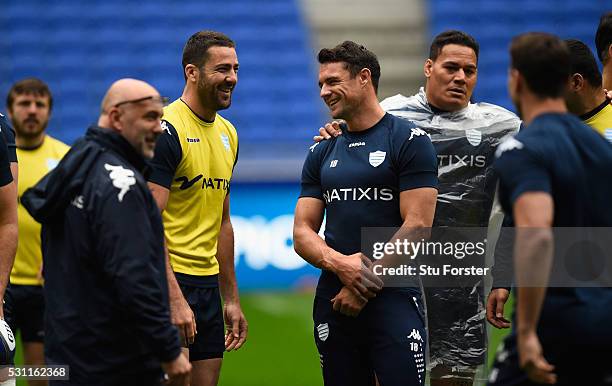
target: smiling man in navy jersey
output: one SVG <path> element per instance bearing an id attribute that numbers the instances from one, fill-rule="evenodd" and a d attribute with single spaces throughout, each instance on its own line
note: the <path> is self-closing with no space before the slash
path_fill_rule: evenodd
<path id="1" fill-rule="evenodd" d="M 517 231 L 514 260 L 517 289 L 515 323 L 498 356 L 490 377 L 490 385 L 533 385 L 542 383 L 564 385 L 612 385 L 612 371 L 608 363 L 612 353 L 612 331 L 609 326 L 612 315 L 612 288 L 547 287 L 549 272 L 556 272 L 555 267 L 567 264 L 566 253 L 553 245 L 552 227 L 612 227 L 612 207 L 608 201 L 612 187 L 612 146 L 600 135 L 568 112 L 563 98 L 571 72 L 570 52 L 566 44 L 554 35 L 542 33 L 530 33 L 516 37 L 511 44 L 510 94 L 524 122 L 524 130 L 498 147 L 494 166 L 500 176 L 500 200 L 505 213 L 510 217 Z M 581 266 L 588 263 L 589 254 L 583 252 L 580 257 Z"/>
<path id="2" fill-rule="evenodd" d="M 376 95 L 380 72 L 378 61 L 374 54 L 356 43 L 347 41 L 332 49 L 324 49 L 319 52 L 319 82 L 322 98 L 329 108 L 333 117 L 344 119 L 350 127 L 343 136 L 313 145 L 308 152 L 302 175 L 302 188 L 295 212 L 294 243 L 297 253 L 312 265 L 322 269 L 314 303 L 315 340 L 320 355 L 325 385 L 374 385 L 376 377 L 382 386 L 407 385 L 423 385 L 425 378 L 424 348 L 426 337 L 418 287 L 382 288 L 380 280 L 372 274 L 370 261 L 360 252 L 362 227 L 399 227 L 417 229 L 431 227 L 437 195 L 437 165 L 436 154 L 427 133 L 412 124 L 385 113 L 379 104 Z M 317 236 L 325 214 L 325 240 Z"/>

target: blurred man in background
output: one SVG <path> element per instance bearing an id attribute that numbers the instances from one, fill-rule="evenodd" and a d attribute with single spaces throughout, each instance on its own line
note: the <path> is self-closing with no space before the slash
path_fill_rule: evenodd
<path id="1" fill-rule="evenodd" d="M 607 139 L 612 142 L 612 106 L 605 96 L 602 84 L 602 77 L 593 54 L 587 45 L 580 41 L 575 39 L 567 39 L 565 42 L 570 50 L 571 58 L 572 73 L 569 82 L 568 92 L 565 98 L 568 109 L 571 113 L 577 115 L 587 124 L 595 129 Z"/>
<path id="2" fill-rule="evenodd" d="M 461 31 L 452 30 L 439 33 L 431 43 L 429 57 L 423 66 L 427 84 L 415 95 L 407 97 L 400 94 L 386 99 L 380 103 L 386 111 L 396 116 L 413 122 L 430 135 L 438 156 L 439 189 L 434 226 L 457 227 L 478 227 L 484 229 L 490 224 L 494 234 L 498 232 L 503 216 L 494 203 L 496 180 L 492 168 L 493 155 L 497 146 L 504 138 L 518 130 L 521 121 L 512 113 L 501 107 L 486 103 L 470 103 L 477 79 L 479 46 L 473 37 Z M 431 386 L 460 385 L 472 385 L 477 366 L 484 364 L 486 356 L 484 286 L 482 277 L 469 286 L 450 282 L 447 288 L 425 288 L 431 361 Z M 508 266 L 495 266 L 493 287 L 486 307 L 489 321 L 498 328 L 506 328 L 510 325 L 503 315 L 504 304 L 508 300 L 512 275 Z M 337 135 L 337 124 L 329 124 L 319 132 L 322 137 L 329 138 L 330 134 Z M 509 248 L 498 248 L 499 253 L 506 253 Z M 481 238 L 487 238 L 485 231 Z"/>
<path id="3" fill-rule="evenodd" d="M 9 285 L 5 298 L 5 317 L 14 332 L 20 331 L 25 365 L 44 365 L 44 325 L 43 321 L 44 305 L 42 270 L 42 259 L 40 235 L 41 228 L 20 203 L 18 207 L 19 223 L 19 243 Z M 17 155 L 20 160 L 19 167 L 21 177 L 18 182 L 18 191 L 19 197 L 29 188 L 33 186 L 46 174 L 53 169 L 68 150 L 68 146 L 46 134 L 45 130 L 49 120 L 53 103 L 52 95 L 47 85 L 39 79 L 30 78 L 14 83 L 7 96 L 7 110 L 16 132 Z M 30 385 L 45 385 L 45 380 L 28 380 Z"/>
<path id="4" fill-rule="evenodd" d="M 425 327 L 422 317 L 421 292 L 416 278 L 407 285 L 368 288 L 370 269 L 371 263 L 362 252 L 362 227 L 384 227 L 408 229 L 417 231 L 431 227 L 435 210 L 437 181 L 437 163 L 434 149 L 426 133 L 411 123 L 384 112 L 377 99 L 380 66 L 375 55 L 364 47 L 349 40 L 331 49 L 322 49 L 318 54 L 320 94 L 335 119 L 345 119 L 349 127 L 342 136 L 311 146 L 303 168 L 300 198 L 295 209 L 294 242 L 296 252 L 312 265 L 322 269 L 315 296 L 313 311 L 315 341 L 319 352 L 325 386 L 374 386 L 376 377 L 384 386 L 425 385 Z M 318 234 L 325 215 L 325 241 Z"/>
<path id="5" fill-rule="evenodd" d="M 562 283 L 556 282 L 556 287 L 548 287 L 550 273 L 568 269 L 568 251 L 555 249 L 552 227 L 612 227 L 612 207 L 609 203 L 609 194 L 612 190 L 612 146 L 601 136 L 573 115 L 568 114 L 564 98 L 572 69 L 571 53 L 566 44 L 554 35 L 542 33 L 527 33 L 514 38 L 510 47 L 511 65 L 508 86 L 511 97 L 525 125 L 519 134 L 500 145 L 496 154 L 495 168 L 500 174 L 500 201 L 517 232 L 514 257 L 517 295 L 514 327 L 499 352 L 490 377 L 490 385 L 534 385 L 542 383 L 564 385 L 610 385 L 612 377 L 609 359 L 612 355 L 612 332 L 608 324 L 612 317 L 612 288 L 600 287 L 585 281 L 585 288 L 561 287 Z M 579 265 L 583 267 L 590 256 L 577 256 Z"/>
<path id="6" fill-rule="evenodd" d="M 609 12 L 601 16 L 597 31 L 596 30 L 595 43 L 598 57 L 603 66 L 603 88 L 609 91 L 612 91 L 612 12 Z"/>
<path id="7" fill-rule="evenodd" d="M 238 79 L 238 62 L 234 42 L 221 32 L 201 31 L 191 36 L 184 47 L 182 64 L 184 72 L 185 86 L 182 96 L 164 109 L 163 132 L 158 141 L 149 185 L 162 213 L 169 259 L 168 274 L 173 322 L 178 326 L 188 348 L 189 359 L 193 363 L 192 386 L 215 386 L 218 382 L 224 350 L 240 349 L 247 337 L 247 322 L 241 310 L 234 266 L 234 235 L 230 217 L 230 183 L 238 154 L 238 139 L 235 127 L 216 112 L 229 108 L 233 91 Z"/>
<path id="8" fill-rule="evenodd" d="M 162 131 L 160 122 L 164 100 L 152 86 L 136 79 L 123 79 L 114 83 L 107 92 L 102 103 L 98 125 L 89 128 L 84 138 L 80 139 L 53 170 L 22 196 L 23 205 L 34 218 L 42 224 L 42 247 L 44 260 L 45 326 L 45 351 L 47 364 L 69 365 L 69 383 L 77 385 L 160 385 L 164 371 L 171 381 L 184 386 L 191 367 L 187 359 L 181 352 L 178 334 L 170 319 L 165 263 L 162 221 L 156 204 L 141 173 L 145 170 L 146 160 L 153 156 L 156 138 Z"/>

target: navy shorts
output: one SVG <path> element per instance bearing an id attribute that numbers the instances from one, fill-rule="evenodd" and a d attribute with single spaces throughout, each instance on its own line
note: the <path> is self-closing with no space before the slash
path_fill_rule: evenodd
<path id="1" fill-rule="evenodd" d="M 426 337 L 423 312 L 419 296 L 393 289 L 388 289 L 381 292 L 367 304 L 356 318 L 346 316 L 333 310 L 330 300 L 319 296 L 315 297 L 313 308 L 314 331 L 315 341 L 319 352 L 325 386 L 375 386 L 375 374 L 381 386 L 423 386 L 425 381 L 425 357 Z"/>
<path id="2" fill-rule="evenodd" d="M 541 342 L 543 349 L 544 356 L 549 363 L 555 366 L 555 372 L 558 376 L 556 385 L 567 386 L 583 385 L 596 386 L 612 385 L 612 369 L 609 362 L 612 357 L 612 347 L 604 347 L 608 345 L 573 344 L 565 342 L 561 339 L 554 343 Z M 498 348 L 495 361 L 490 373 L 488 386 L 536 386 L 541 385 L 530 381 L 519 366 L 518 350 L 515 334 L 510 334 Z"/>
<path id="3" fill-rule="evenodd" d="M 5 293 L 3 310 L 6 321 L 15 335 L 19 329 L 21 335 L 22 342 L 44 342 L 44 314 L 45 304 L 42 286 L 9 284 Z"/>
<path id="4" fill-rule="evenodd" d="M 223 354 L 225 350 L 225 327 L 220 294 L 218 286 L 218 275 L 201 277 L 188 275 L 179 273 L 175 273 L 178 282 L 183 295 L 193 311 L 195 316 L 197 332 L 194 343 L 188 346 L 190 361 L 194 361 L 218 358 L 223 358 Z"/>

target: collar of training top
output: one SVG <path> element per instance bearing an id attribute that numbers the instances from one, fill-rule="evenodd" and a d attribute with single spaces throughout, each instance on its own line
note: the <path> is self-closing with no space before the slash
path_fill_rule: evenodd
<path id="1" fill-rule="evenodd" d="M 102 146 L 102 147 L 111 149 L 125 159 L 145 176 L 148 174 L 149 169 L 146 161 L 123 136 L 109 129 L 96 126 L 92 126 L 87 129 L 86 138 L 94 141 Z"/>

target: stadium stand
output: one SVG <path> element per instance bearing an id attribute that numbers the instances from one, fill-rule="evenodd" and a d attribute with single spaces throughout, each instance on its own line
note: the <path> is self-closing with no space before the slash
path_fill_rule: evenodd
<path id="1" fill-rule="evenodd" d="M 127 76 L 145 79 L 155 85 L 161 93 L 173 98 L 179 97 L 184 83 L 180 63 L 183 44 L 193 32 L 204 29 L 214 29 L 224 31 L 237 42 L 240 63 L 240 81 L 234 95 L 232 108 L 222 114 L 231 120 L 239 130 L 241 142 L 241 161 L 259 157 L 270 151 L 282 158 L 287 146 L 267 147 L 271 143 L 298 142 L 302 150 L 324 119 L 315 78 L 315 61 L 309 39 L 310 33 L 304 23 L 296 0 L 176 1 L 155 1 L 143 2 L 116 0 L 99 0 L 83 3 L 61 0 L 50 2 L 38 0 L 8 1 L 0 14 L 0 48 L 3 58 L 0 62 L 0 91 L 4 97 L 12 81 L 35 75 L 48 82 L 54 93 L 56 105 L 50 125 L 51 133 L 66 143 L 72 143 L 96 117 L 103 92 L 113 80 Z"/>

